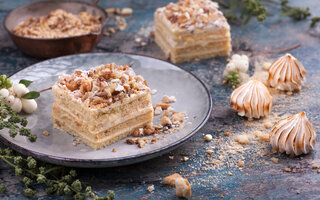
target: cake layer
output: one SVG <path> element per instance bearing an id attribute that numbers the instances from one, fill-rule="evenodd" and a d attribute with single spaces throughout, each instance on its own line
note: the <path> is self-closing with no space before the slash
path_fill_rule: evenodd
<path id="1" fill-rule="evenodd" d="M 207 45 L 209 46 L 204 46 L 200 45 L 189 48 L 184 49 L 182 48 L 176 49 L 170 46 L 170 45 L 167 41 L 163 39 L 161 34 L 157 34 L 155 38 L 156 42 L 165 53 L 170 58 L 173 63 L 189 61 L 196 59 L 201 59 L 213 57 L 218 56 L 228 56 L 231 50 L 231 46 L 230 42 L 216 43 L 212 43 Z"/>
<path id="2" fill-rule="evenodd" d="M 54 103 L 53 107 L 51 108 L 53 109 L 52 118 L 65 118 L 66 120 L 70 120 L 70 123 L 76 124 L 75 128 L 81 132 L 85 132 L 89 134 L 93 137 L 98 135 L 117 125 L 122 123 L 124 121 L 130 120 L 130 119 L 138 117 L 138 116 L 149 112 L 153 112 L 153 108 L 151 107 L 146 107 L 138 109 L 138 108 L 135 109 L 129 113 L 126 113 L 120 112 L 110 116 L 108 120 L 104 121 L 100 120 L 95 123 L 91 123 L 91 124 L 86 121 L 80 119 L 66 108 L 61 106 Z"/>
<path id="3" fill-rule="evenodd" d="M 219 39 L 227 37 L 230 37 L 230 30 L 223 27 L 203 27 L 202 29 L 190 30 L 185 30 L 175 31 L 169 21 L 164 17 L 162 17 L 155 15 L 155 28 L 160 30 L 161 32 L 166 33 L 167 37 L 166 38 L 171 40 L 175 42 L 182 41 L 187 41 L 191 39 L 189 38 L 194 38 L 197 40 L 205 38 L 212 39 Z"/>
<path id="4" fill-rule="evenodd" d="M 157 30 L 156 29 L 157 34 L 156 35 L 157 41 L 162 40 L 162 43 L 164 43 L 166 49 L 167 47 L 171 53 L 172 54 L 182 54 L 196 52 L 197 54 L 197 51 L 202 51 L 204 46 L 207 49 L 214 49 L 212 48 L 219 49 L 226 48 L 226 47 L 231 49 L 230 42 L 230 38 L 226 38 L 221 40 L 201 40 L 188 43 L 185 44 L 187 45 L 181 46 L 173 46 L 167 41 L 169 40 L 165 40 L 161 32 L 157 32 Z"/>
<path id="5" fill-rule="evenodd" d="M 106 113 L 103 109 L 97 109 L 101 112 L 94 112 L 94 115 L 91 111 L 84 112 L 80 109 L 81 105 L 77 102 L 71 103 L 60 97 L 60 95 L 55 95 L 55 102 L 53 108 L 54 112 L 58 111 L 62 114 L 66 113 L 70 115 L 87 129 L 91 134 L 96 134 L 107 129 L 116 125 L 122 121 L 122 120 L 126 120 L 144 110 L 153 110 L 151 102 L 151 97 L 149 93 L 138 96 L 140 98 L 132 98 L 129 102 L 121 104 L 117 106 L 112 109 L 108 109 Z"/>
<path id="6" fill-rule="evenodd" d="M 130 135 L 135 129 L 149 125 L 152 123 L 153 111 L 148 112 L 141 115 L 126 121 L 124 121 L 116 126 L 109 129 L 103 133 L 98 134 L 100 135 L 92 136 L 86 132 L 82 132 L 77 129 L 77 124 L 72 121 L 74 120 L 67 117 L 59 118 L 53 117 L 54 127 L 60 129 L 80 138 L 82 142 L 94 149 L 99 149 L 103 147 L 111 144 Z"/>

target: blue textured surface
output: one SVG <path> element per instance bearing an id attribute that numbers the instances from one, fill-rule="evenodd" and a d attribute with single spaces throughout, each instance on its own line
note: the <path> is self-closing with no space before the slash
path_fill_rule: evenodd
<path id="1" fill-rule="evenodd" d="M 315 151 L 308 155 L 295 158 L 290 158 L 284 155 L 272 155 L 279 158 L 279 164 L 264 165 L 264 161 L 270 161 L 270 156 L 259 158 L 259 162 L 253 165 L 247 165 L 241 172 L 237 167 L 222 169 L 205 169 L 203 164 L 206 159 L 205 150 L 213 146 L 219 148 L 219 143 L 204 143 L 203 134 L 209 133 L 224 137 L 224 132 L 229 130 L 233 134 L 245 130 L 246 119 L 241 118 L 232 112 L 229 106 L 229 97 L 231 90 L 222 84 L 222 72 L 226 62 L 226 58 L 216 58 L 196 62 L 180 64 L 183 68 L 191 71 L 205 82 L 210 90 L 213 97 L 214 108 L 208 123 L 185 145 L 170 153 L 175 158 L 171 160 L 168 155 L 138 164 L 124 167 L 100 169 L 79 169 L 80 179 L 86 184 L 91 185 L 98 194 L 104 194 L 109 189 L 115 190 L 117 199 L 174 199 L 174 189 L 165 186 L 159 181 L 164 177 L 173 173 L 178 172 L 185 176 L 192 183 L 193 199 L 220 199 L 221 194 L 226 199 L 320 199 L 320 175 L 310 166 L 314 163 L 320 164 L 318 149 L 320 145 L 317 143 Z M 262 23 L 257 23 L 254 19 L 246 26 L 232 25 L 233 48 L 234 52 L 242 51 L 246 52 L 285 48 L 298 43 L 303 45 L 299 48 L 289 52 L 295 55 L 304 65 L 308 74 L 307 86 L 299 93 L 291 96 L 279 95 L 274 105 L 274 111 L 287 114 L 306 111 L 310 120 L 318 131 L 320 124 L 319 114 L 320 110 L 319 92 L 320 62 L 319 52 L 320 31 L 309 29 L 309 21 L 295 22 L 285 17 L 279 18 L 279 9 L 270 4 L 268 12 L 275 14 Z M 135 0 L 129 1 L 120 0 L 116 1 L 100 1 L 100 7 L 131 7 L 134 11 L 134 15 L 126 17 L 128 24 L 127 29 L 109 38 L 103 38 L 94 52 L 114 51 L 119 52 L 130 52 L 148 55 L 162 59 L 166 58 L 147 33 L 143 38 L 143 34 L 153 23 L 153 13 L 157 7 L 166 5 L 169 1 L 143 0 Z M 11 74 L 18 70 L 40 61 L 22 54 L 13 44 L 1 24 L 0 33 L 0 73 Z M 9 194 L 0 196 L 1 199 L 25 199 L 21 193 L 23 186 L 14 175 L 14 171 L 1 162 L 0 167 L 0 179 L 9 187 Z M 0 0 L 0 16 L 1 22 L 9 11 L 28 2 L 27 0 L 11 1 Z M 320 15 L 320 8 L 317 0 L 301 1 L 291 1 L 296 5 L 310 7 L 313 15 Z M 144 48 L 140 46 L 133 41 L 138 36 L 149 42 Z M 64 197 L 48 196 L 43 192 L 37 195 L 46 199 L 65 199 Z M 249 154 L 245 158 L 246 162 L 256 162 L 255 157 Z M 152 194 L 147 191 L 147 186 L 154 184 L 156 190 Z M 292 173 L 284 172 L 284 168 L 288 166 L 292 168 Z M 180 161 L 185 155 L 191 159 L 187 162 Z M 282 54 L 272 54 L 270 58 L 275 58 Z M 233 176 L 224 176 L 228 171 L 232 172 Z M 296 190 L 301 190 L 300 195 L 296 194 Z"/>

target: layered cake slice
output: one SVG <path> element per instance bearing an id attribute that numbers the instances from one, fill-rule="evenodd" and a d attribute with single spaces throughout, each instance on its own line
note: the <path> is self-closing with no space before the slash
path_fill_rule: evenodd
<path id="1" fill-rule="evenodd" d="M 52 109 L 52 116 L 54 127 L 67 132 L 81 139 L 81 141 L 94 149 L 98 149 L 117 141 L 131 134 L 135 129 L 144 127 L 150 125 L 153 119 L 153 109 L 151 101 L 150 90 L 146 82 L 142 76 L 136 75 L 132 68 L 126 65 L 121 66 L 111 63 L 112 64 L 102 65 L 88 71 L 75 70 L 71 75 L 62 75 L 52 88 L 54 95 L 54 103 Z"/>
<path id="2" fill-rule="evenodd" d="M 209 0 L 181 0 L 177 3 L 171 3 L 164 7 L 158 8 L 154 14 L 155 24 L 155 41 L 170 59 L 174 63 L 218 56 L 224 56 L 229 55 L 231 48 L 230 26 L 220 10 L 218 10 L 218 4 Z"/>

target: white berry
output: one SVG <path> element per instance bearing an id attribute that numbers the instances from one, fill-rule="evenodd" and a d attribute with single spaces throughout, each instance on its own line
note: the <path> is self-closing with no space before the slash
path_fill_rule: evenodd
<path id="1" fill-rule="evenodd" d="M 212 135 L 210 134 L 206 134 L 205 136 L 205 140 L 209 142 L 210 141 L 212 140 Z"/>
<path id="2" fill-rule="evenodd" d="M 28 90 L 30 89 L 26 88 L 27 87 L 23 84 L 19 84 L 21 83 L 17 84 L 16 83 L 13 87 L 13 89 L 14 93 L 18 96 L 16 97 L 21 97 L 30 91 Z"/>
<path id="3" fill-rule="evenodd" d="M 6 97 L 4 101 L 6 101 L 4 102 L 10 106 L 12 106 L 14 102 L 15 99 L 13 95 L 10 95 Z"/>
<path id="4" fill-rule="evenodd" d="M 22 104 L 20 98 L 15 98 L 14 101 L 13 105 L 9 107 L 13 108 L 11 109 L 14 111 L 18 113 L 21 112 L 22 108 Z"/>
<path id="5" fill-rule="evenodd" d="M 21 100 L 22 104 L 22 108 L 24 112 L 29 113 L 33 113 L 37 108 L 37 104 L 35 100 L 33 99 L 23 99 Z"/>
<path id="6" fill-rule="evenodd" d="M 9 91 L 6 89 L 4 88 L 0 90 L 0 97 L 1 97 L 5 98 L 9 96 Z"/>

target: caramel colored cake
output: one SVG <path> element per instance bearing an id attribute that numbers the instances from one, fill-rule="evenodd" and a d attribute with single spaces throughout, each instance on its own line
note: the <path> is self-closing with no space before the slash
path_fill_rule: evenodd
<path id="1" fill-rule="evenodd" d="M 218 4 L 209 0 L 181 0 L 177 3 L 171 3 L 164 7 L 157 9 L 154 15 L 155 23 L 155 41 L 170 59 L 174 63 L 189 61 L 196 59 L 200 59 L 218 56 L 225 56 L 229 55 L 231 48 L 230 26 L 220 10 L 218 10 Z"/>
<path id="2" fill-rule="evenodd" d="M 111 63 L 112 64 L 102 65 L 88 71 L 75 70 L 71 75 L 62 75 L 52 88 L 54 95 L 54 103 L 52 109 L 52 115 L 54 126 L 79 138 L 86 144 L 94 149 L 98 149 L 115 142 L 130 135 L 134 130 L 151 124 L 153 119 L 153 109 L 151 101 L 150 90 L 142 76 L 136 75 L 134 71 L 127 65 L 121 66 Z"/>

